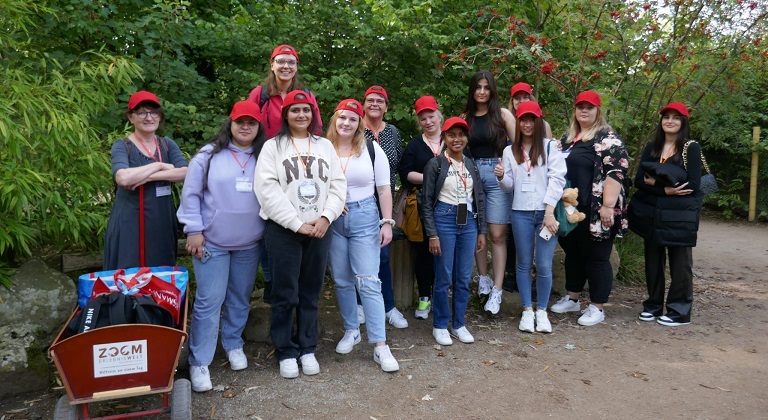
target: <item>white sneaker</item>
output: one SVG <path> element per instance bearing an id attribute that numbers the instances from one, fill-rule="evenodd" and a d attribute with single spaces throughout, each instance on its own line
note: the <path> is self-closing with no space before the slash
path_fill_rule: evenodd
<path id="1" fill-rule="evenodd" d="M 208 366 L 190 366 L 189 372 L 192 390 L 196 392 L 203 392 L 208 391 L 212 389 L 212 385 L 208 368 Z"/>
<path id="2" fill-rule="evenodd" d="M 488 295 L 492 292 L 493 282 L 489 275 L 478 275 L 478 295 L 483 296 Z"/>
<path id="3" fill-rule="evenodd" d="M 441 329 L 433 328 L 433 336 L 436 340 L 438 344 L 448 346 L 454 344 L 447 329 Z"/>
<path id="4" fill-rule="evenodd" d="M 226 353 L 230 364 L 230 368 L 235 371 L 246 369 L 248 366 L 248 359 L 241 348 L 226 351 Z"/>
<path id="5" fill-rule="evenodd" d="M 362 305 L 357 305 L 357 313 L 358 321 L 359 325 L 363 325 L 366 321 L 365 316 L 364 309 Z"/>
<path id="6" fill-rule="evenodd" d="M 346 330 L 344 337 L 339 341 L 336 347 L 335 351 L 340 354 L 346 354 L 350 353 L 353 349 L 355 345 L 361 342 L 361 337 L 359 329 L 353 330 Z"/>
<path id="7" fill-rule="evenodd" d="M 488 300 L 485 305 L 484 309 L 494 315 L 498 314 L 502 300 L 502 292 L 494 287 L 491 290 Z"/>
<path id="8" fill-rule="evenodd" d="M 457 329 L 451 328 L 451 334 L 457 338 L 463 343 L 469 344 L 470 343 L 474 343 L 474 337 L 469 332 L 465 326 Z"/>
<path id="9" fill-rule="evenodd" d="M 604 321 L 605 317 L 604 311 L 601 310 L 592 304 L 589 304 L 583 312 L 582 316 L 577 320 L 578 324 L 585 326 L 591 326 L 595 325 Z"/>
<path id="10" fill-rule="evenodd" d="M 393 309 L 386 313 L 386 317 L 389 323 L 396 328 L 402 329 L 408 327 L 408 323 L 404 316 L 399 312 L 397 308 L 393 308 Z"/>
<path id="11" fill-rule="evenodd" d="M 537 333 L 538 332 L 552 333 L 552 327 L 550 322 L 548 319 L 547 311 L 543 309 L 537 309 L 535 313 L 536 329 Z"/>
<path id="12" fill-rule="evenodd" d="M 298 377 L 299 372 L 298 365 L 296 359 L 292 358 L 287 358 L 289 359 L 284 359 L 279 362 L 280 366 L 280 374 L 283 378 L 290 379 Z"/>
<path id="13" fill-rule="evenodd" d="M 579 302 L 571 300 L 567 294 L 560 299 L 556 303 L 550 307 L 550 310 L 555 313 L 577 312 L 581 311 Z"/>
<path id="14" fill-rule="evenodd" d="M 415 311 L 415 317 L 418 319 L 427 319 L 432 306 L 429 297 L 420 297 L 417 308 Z"/>
<path id="15" fill-rule="evenodd" d="M 533 310 L 523 310 L 521 318 L 519 324 L 519 330 L 532 333 L 534 332 L 534 326 L 535 316 Z"/>
<path id="16" fill-rule="evenodd" d="M 384 346 L 375 346 L 373 358 L 374 358 L 374 361 L 380 365 L 382 370 L 386 372 L 393 372 L 399 370 L 399 365 L 397 361 L 392 354 L 388 345 Z"/>
<path id="17" fill-rule="evenodd" d="M 302 367 L 302 372 L 306 375 L 310 376 L 320 373 L 320 368 L 319 364 L 316 359 L 314 353 L 308 353 L 301 356 L 300 360 Z"/>

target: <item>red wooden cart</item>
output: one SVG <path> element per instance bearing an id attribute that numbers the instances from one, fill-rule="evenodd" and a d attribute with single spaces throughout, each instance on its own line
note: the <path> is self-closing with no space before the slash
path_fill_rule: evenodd
<path id="1" fill-rule="evenodd" d="M 151 394 L 162 394 L 163 404 L 161 408 L 104 417 L 100 419 L 118 419 L 170 413 L 172 419 L 191 419 L 191 383 L 186 379 L 179 379 L 174 382 L 174 376 L 187 336 L 186 328 L 187 318 L 187 300 L 185 296 L 180 321 L 181 329 L 145 324 L 129 324 L 103 327 L 65 338 L 64 329 L 60 332 L 48 350 L 57 368 L 67 393 L 57 401 L 54 419 L 89 419 L 88 403 Z M 76 309 L 69 320 L 76 315 Z"/>

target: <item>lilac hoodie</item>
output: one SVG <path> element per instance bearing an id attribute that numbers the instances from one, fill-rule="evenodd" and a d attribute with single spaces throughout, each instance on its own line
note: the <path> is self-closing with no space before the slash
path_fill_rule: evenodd
<path id="1" fill-rule="evenodd" d="M 259 217 L 260 206 L 252 190 L 252 186 L 256 163 L 252 148 L 243 151 L 231 144 L 211 157 L 213 146 L 209 144 L 203 147 L 190 162 L 182 190 L 181 201 L 177 214 L 179 222 L 185 224 L 184 231 L 187 235 L 202 233 L 207 244 L 222 250 L 239 250 L 253 248 L 263 235 L 265 221 Z M 242 192 L 236 190 L 237 178 L 248 178 L 251 183 L 251 189 L 241 188 Z M 207 188 L 203 191 L 203 180 L 207 161 L 210 156 L 211 161 L 208 176 Z M 233 155 L 234 151 L 237 161 Z"/>

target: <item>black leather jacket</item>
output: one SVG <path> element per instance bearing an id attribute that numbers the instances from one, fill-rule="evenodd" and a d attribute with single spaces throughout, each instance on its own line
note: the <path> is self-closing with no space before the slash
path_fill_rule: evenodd
<path id="1" fill-rule="evenodd" d="M 423 171 L 424 180 L 422 190 L 422 204 L 420 209 L 422 221 L 425 231 L 428 236 L 434 236 L 438 234 L 436 228 L 434 217 L 434 208 L 437 204 L 439 195 L 448 173 L 449 165 L 444 154 L 441 154 L 428 162 Z M 479 234 L 487 234 L 488 230 L 486 221 L 485 208 L 485 197 L 479 172 L 473 160 L 465 155 L 464 160 L 465 167 L 471 174 L 473 178 L 473 204 L 474 216 L 477 221 Z"/>

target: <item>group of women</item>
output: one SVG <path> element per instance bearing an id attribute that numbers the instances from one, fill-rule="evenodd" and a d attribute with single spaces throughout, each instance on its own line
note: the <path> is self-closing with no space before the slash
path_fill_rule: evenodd
<path id="1" fill-rule="evenodd" d="M 105 241 L 104 269 L 175 264 L 176 217 L 183 224 L 198 283 L 190 325 L 190 372 L 193 390 L 201 392 L 212 389 L 208 367 L 213 361 L 219 331 L 232 370 L 248 367 L 241 337 L 249 314 L 249 300 L 260 262 L 269 285 L 272 315 L 270 333 L 282 377 L 289 378 L 321 372 L 315 353 L 318 342 L 318 303 L 326 268 L 330 264 L 345 332 L 335 350 L 347 355 L 361 340 L 360 324 L 366 323 L 366 337 L 373 346 L 373 359 L 386 373 L 400 369 L 386 342 L 386 322 L 400 329 L 409 325 L 394 305 L 389 261 L 395 176 L 398 172 L 404 189 L 417 194 L 424 241 L 413 242 L 419 298 L 415 318 L 426 319 L 433 310 L 433 336 L 439 345 L 452 345 L 452 336 L 464 343 L 475 342 L 465 322 L 473 263 L 477 261 L 479 295 L 488 297 L 483 308 L 494 315 L 499 312 L 508 253 L 515 261 L 515 275 L 523 306 L 520 331 L 552 332 L 547 313 L 552 283 L 552 262 L 557 240 L 565 251 L 567 294 L 548 309 L 557 313 L 582 311 L 578 298 L 588 280 L 590 302 L 577 322 L 585 326 L 602 322 L 613 279 L 609 258 L 614 238 L 627 230 L 628 156 L 623 142 L 606 122 L 598 93 L 589 91 L 578 94 L 567 134 L 556 141 L 527 83 L 513 85 L 508 109 L 501 107 L 495 79 L 483 70 L 472 77 L 463 114 L 445 120 L 434 97 L 424 96 L 415 101 L 415 113 L 422 132 L 403 149 L 398 129 L 383 120 L 390 102 L 384 87 L 373 85 L 365 92 L 362 103 L 348 97 L 338 104 L 324 136 L 316 98 L 298 81 L 298 53 L 288 44 L 274 49 L 266 82 L 252 91 L 247 101 L 236 102 L 218 133 L 187 163 L 173 140 L 155 135 L 164 118 L 158 97 L 147 91 L 136 92 L 129 100 L 127 117 L 135 131 L 112 146 L 113 176 L 118 187 Z M 686 182 L 671 186 L 641 165 L 634 182 L 639 191 L 633 200 L 633 229 L 644 237 L 649 295 L 639 319 L 673 326 L 689 323 L 692 299 L 691 247 L 695 245 L 700 206 L 701 148 L 688 140 L 688 111 L 684 104 L 673 103 L 663 109 L 655 140 L 644 149 L 641 160 L 683 167 Z M 588 215 L 568 236 L 559 236 L 555 209 L 567 185 L 578 188 L 578 210 Z M 180 206 L 174 216 L 170 183 L 184 181 Z M 672 279 L 664 315 L 664 267 L 668 250 Z M 486 247 L 488 234 L 493 264 L 489 275 Z M 531 273 L 534 260 L 536 268 L 535 309 Z M 672 224 L 659 211 L 677 211 Z"/>

